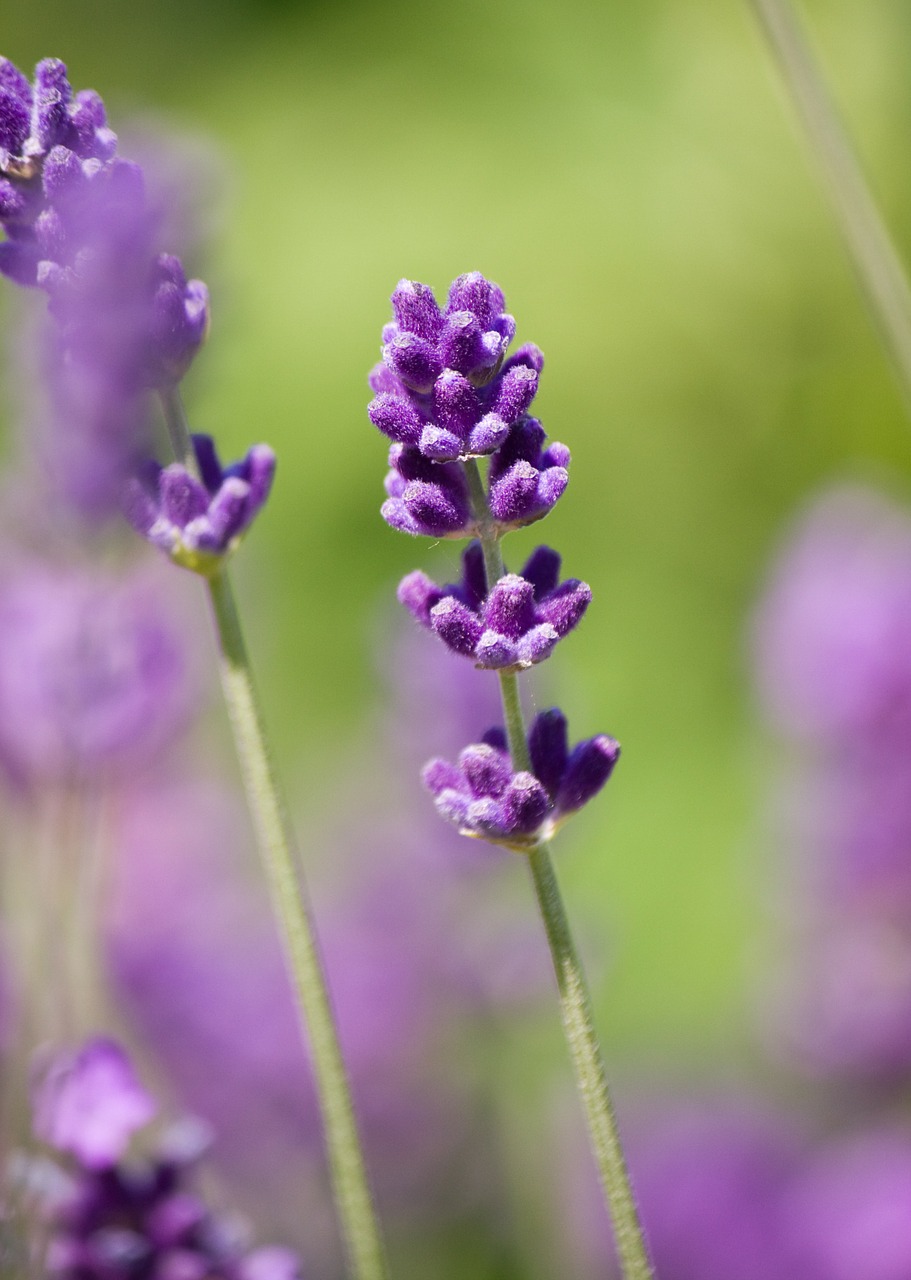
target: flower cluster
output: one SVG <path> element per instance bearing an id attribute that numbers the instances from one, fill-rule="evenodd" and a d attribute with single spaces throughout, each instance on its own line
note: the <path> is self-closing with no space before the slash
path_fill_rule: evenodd
<path id="1" fill-rule="evenodd" d="M 527 561 L 520 575 L 505 574 L 488 593 L 481 545 L 473 541 L 463 554 L 463 572 L 461 584 L 439 587 L 419 570 L 409 575 L 400 584 L 398 597 L 421 624 L 436 632 L 452 651 L 474 657 L 477 667 L 517 671 L 547 659 L 559 640 L 579 623 L 592 597 L 589 586 L 573 578 L 559 584 L 560 556 L 549 548 L 540 546 Z"/>
<path id="2" fill-rule="evenodd" d="M 230 1221 L 213 1215 L 193 1186 L 193 1171 L 207 1144 L 202 1128 L 187 1121 L 163 1134 L 154 1153 L 140 1162 L 126 1159 L 130 1139 L 156 1115 L 155 1101 L 140 1084 L 124 1051 L 111 1040 L 94 1039 L 79 1050 L 53 1059 L 40 1074 L 34 1100 L 36 1134 L 56 1152 L 69 1158 L 69 1167 L 55 1179 L 45 1178 L 42 1210 L 49 1230 L 45 1273 L 61 1280 L 298 1280 L 298 1260 L 288 1250 L 271 1247 L 249 1250 L 241 1233 Z"/>
<path id="3" fill-rule="evenodd" d="M 200 479 L 195 478 L 181 462 L 164 467 L 152 461 L 128 484 L 126 514 L 136 530 L 183 567 L 205 575 L 217 571 L 223 558 L 235 548 L 268 497 L 274 474 L 276 460 L 273 451 L 266 445 L 253 446 L 243 459 L 223 468 L 211 437 L 197 434 L 192 439 Z"/>
<path id="4" fill-rule="evenodd" d="M 550 838 L 564 821 L 584 805 L 604 786 L 620 755 L 619 743 L 604 734 L 582 742 L 569 751 L 566 719 L 557 708 L 538 714 L 527 737 L 532 770 L 514 771 L 503 732 L 497 728 L 486 733 L 481 743 L 469 746 L 460 754 L 457 766 L 438 758 L 427 764 L 423 776 L 440 815 L 458 827 L 461 833 L 521 850 Z"/>
<path id="5" fill-rule="evenodd" d="M 438 538 L 477 538 L 464 553 L 462 582 L 440 587 L 419 570 L 405 577 L 397 596 L 422 625 L 436 632 L 448 648 L 507 679 L 549 657 L 557 643 L 579 623 L 591 600 L 590 587 L 574 578 L 559 582 L 560 556 L 548 547 L 538 547 L 519 574 L 506 573 L 499 558 L 499 540 L 507 533 L 546 516 L 567 488 L 570 454 L 564 444 L 547 444 L 543 426 L 529 414 L 544 360 L 538 348 L 529 344 L 504 358 L 516 328 L 499 287 L 473 271 L 454 280 L 443 310 L 427 285 L 402 279 L 391 297 L 395 320 L 383 330 L 383 361 L 369 376 L 375 396 L 367 411 L 373 424 L 392 441 L 382 516 L 399 531 Z M 545 840 L 605 784 L 620 752 L 614 739 L 598 736 L 569 751 L 565 718 L 556 710 L 538 716 L 528 738 L 531 770 L 511 759 L 502 730 L 493 729 L 462 753 L 456 766 L 437 758 L 423 774 L 440 814 L 466 834 L 517 849 L 528 849 Z M 485 485 L 478 468 L 478 458 L 490 454 Z"/>

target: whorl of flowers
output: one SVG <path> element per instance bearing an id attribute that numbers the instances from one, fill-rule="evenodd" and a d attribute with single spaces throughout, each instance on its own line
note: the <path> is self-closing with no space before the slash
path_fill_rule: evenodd
<path id="1" fill-rule="evenodd" d="M 417 570 L 400 584 L 398 597 L 422 625 L 436 632 L 448 648 L 507 678 L 548 658 L 557 643 L 579 623 L 591 599 L 590 587 L 574 578 L 559 583 L 560 556 L 548 547 L 538 547 L 519 574 L 490 574 L 489 547 L 509 532 L 547 516 L 568 485 L 569 450 L 558 442 L 547 446 L 542 423 L 529 415 L 543 365 L 543 354 L 531 343 L 505 357 L 516 328 L 499 287 L 473 271 L 454 280 L 445 310 L 427 285 L 402 279 L 392 295 L 394 320 L 383 329 L 383 361 L 368 378 L 375 395 L 367 410 L 372 423 L 392 441 L 382 518 L 398 531 L 435 538 L 479 538 L 464 552 L 462 582 L 441 587 Z M 564 819 L 587 802 L 608 779 L 620 752 L 613 738 L 596 737 L 568 750 L 566 720 L 558 710 L 539 715 L 527 739 L 533 769 L 514 769 L 502 729 L 491 730 L 461 754 L 455 766 L 437 758 L 423 773 L 439 812 L 465 834 L 524 850 L 547 840 Z M 490 455 L 485 485 L 477 469 L 483 455 Z"/>
<path id="2" fill-rule="evenodd" d="M 194 1170 L 207 1145 L 202 1128 L 187 1122 L 166 1131 L 150 1154 L 140 1161 L 126 1156 L 132 1137 L 156 1117 L 156 1102 L 137 1079 L 125 1051 L 113 1041 L 97 1037 L 77 1051 L 56 1056 L 39 1073 L 34 1096 L 35 1134 L 57 1154 L 61 1166 L 38 1183 L 44 1187 L 41 1210 L 49 1232 L 45 1274 L 58 1280 L 288 1280 L 299 1280 L 298 1262 L 290 1251 L 273 1247 L 250 1250 L 235 1225 L 213 1214 L 193 1186 Z"/>

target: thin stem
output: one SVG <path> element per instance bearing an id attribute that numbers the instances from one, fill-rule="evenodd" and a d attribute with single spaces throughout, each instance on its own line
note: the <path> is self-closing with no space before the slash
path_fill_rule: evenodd
<path id="1" fill-rule="evenodd" d="M 893 363 L 909 413 L 911 409 L 911 287 L 902 264 L 839 115 L 792 6 L 788 0 L 749 0 L 764 32 L 802 124 L 855 271 Z"/>
<path id="2" fill-rule="evenodd" d="M 387 1270 L 358 1135 L 350 1093 L 310 911 L 303 872 L 271 762 L 243 635 L 228 575 L 223 569 L 208 581 L 219 646 L 221 679 L 249 804 L 266 869 L 274 910 L 281 926 L 287 960 L 292 973 L 303 1029 L 309 1038 L 325 1128 L 333 1186 L 352 1271 L 359 1280 L 385 1280 Z"/>
<path id="3" fill-rule="evenodd" d="M 193 447 L 189 425 L 178 387 L 171 387 L 162 391 L 160 396 L 162 404 L 169 438 L 176 459 L 182 463 L 190 473 L 198 478 L 198 468 L 195 451 Z"/>
<path id="4" fill-rule="evenodd" d="M 533 883 L 554 966 L 564 1029 L 586 1118 L 625 1280 L 652 1280 L 653 1275 L 636 1206 L 594 1022 L 585 975 L 572 935 L 547 845 L 543 843 L 532 849 L 528 856 Z M 504 574 L 502 556 L 476 459 L 463 463 L 483 552 L 488 589 Z M 510 757 L 516 770 L 529 770 L 530 759 L 516 673 L 498 673 Z"/>

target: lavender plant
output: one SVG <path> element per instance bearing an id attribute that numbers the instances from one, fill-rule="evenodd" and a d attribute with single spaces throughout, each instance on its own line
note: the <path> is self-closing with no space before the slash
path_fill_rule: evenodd
<path id="1" fill-rule="evenodd" d="M 295 983 L 303 1022 L 309 1034 L 325 1120 L 329 1156 L 344 1235 L 355 1274 L 365 1280 L 379 1280 L 385 1267 L 336 1032 L 290 827 L 278 791 L 225 563 L 268 496 L 276 459 L 266 446 L 256 446 L 242 462 L 223 468 L 208 437 L 190 437 L 177 388 L 208 331 L 208 294 L 202 281 L 187 280 L 178 258 L 155 251 L 158 220 L 146 194 L 141 168 L 118 157 L 116 136 L 108 127 L 101 99 L 92 90 L 73 94 L 63 62 L 48 58 L 38 65 L 33 83 L 8 60 L 0 59 L 0 225 L 7 236 L 0 244 L 0 272 L 18 284 L 45 291 L 54 323 L 51 342 L 58 380 L 51 392 L 82 408 L 74 423 L 94 445 L 89 479 L 79 468 L 78 496 L 93 514 L 119 505 L 127 479 L 126 512 L 138 531 L 178 564 L 201 575 L 208 586 L 218 633 L 222 678 L 247 791 Z M 143 461 L 148 452 L 146 409 L 149 391 L 158 393 L 177 461 L 163 468 Z"/>
<path id="2" fill-rule="evenodd" d="M 502 845 L 527 857 L 556 975 L 565 1030 L 624 1273 L 628 1280 L 644 1280 L 652 1275 L 612 1105 L 585 980 L 551 862 L 548 842 L 562 822 L 592 799 L 607 781 L 619 756 L 619 744 L 604 734 L 569 748 L 565 716 L 556 708 L 539 716 L 527 734 L 519 696 L 518 673 L 544 659 L 581 618 L 592 595 L 586 585 L 572 580 L 558 585 L 560 557 L 546 546 L 536 550 L 521 575 L 506 574 L 499 542 L 509 532 L 543 518 L 559 500 L 568 482 L 569 449 L 557 442 L 546 447 L 542 424 L 529 415 L 544 358 L 531 343 L 505 356 L 516 327 L 500 288 L 475 271 L 455 279 L 443 310 L 427 285 L 402 279 L 392 295 L 394 319 L 383 331 L 382 362 L 371 371 L 370 420 L 391 441 L 383 518 L 394 528 L 415 535 L 476 539 L 465 553 L 463 583 L 440 590 L 420 572 L 408 576 L 399 589 L 400 600 L 453 650 L 498 673 L 505 728 L 496 727 L 463 751 L 455 765 L 438 758 L 425 767 L 424 779 L 440 815 L 466 835 Z M 489 456 L 486 485 L 478 463 Z"/>

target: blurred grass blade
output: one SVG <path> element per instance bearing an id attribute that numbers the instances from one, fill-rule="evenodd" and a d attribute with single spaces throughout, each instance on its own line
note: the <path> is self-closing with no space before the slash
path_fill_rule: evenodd
<path id="1" fill-rule="evenodd" d="M 804 128 L 813 158 L 818 166 L 843 237 L 861 285 L 896 370 L 909 414 L 911 416 L 911 289 L 901 261 L 873 197 L 864 174 L 790 0 L 748 0 L 760 22 Z"/>

